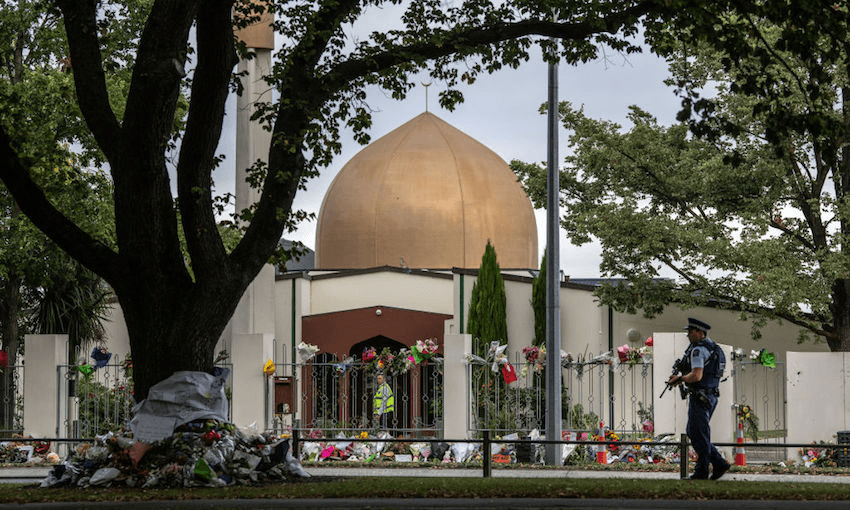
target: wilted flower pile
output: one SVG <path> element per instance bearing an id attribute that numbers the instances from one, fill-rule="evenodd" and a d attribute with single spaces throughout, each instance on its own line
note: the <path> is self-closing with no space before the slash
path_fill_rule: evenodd
<path id="1" fill-rule="evenodd" d="M 306 462 L 332 462 L 336 461 L 373 462 L 461 463 L 482 461 L 482 443 L 432 441 L 424 442 L 395 441 L 389 434 L 383 432 L 373 438 L 382 441 L 359 441 L 371 437 L 365 431 L 349 437 L 341 433 L 333 438 L 323 438 L 322 431 L 314 429 L 309 432 L 300 447 L 299 460 Z M 607 445 L 606 463 L 610 464 L 616 462 L 657 463 L 679 462 L 678 444 L 674 435 L 664 434 L 644 441 L 669 442 L 669 446 L 651 446 L 640 444 Z M 495 439 L 490 445 L 492 460 L 501 463 L 543 463 L 545 454 L 543 443 L 514 442 L 522 439 L 533 441 L 544 438 L 534 429 L 526 438 L 515 432 Z M 602 446 L 583 444 L 565 444 L 562 450 L 562 464 L 596 463 L 596 453 Z M 585 433 L 580 434 L 564 431 L 562 435 L 563 440 L 601 441 L 603 436 Z M 608 441 L 620 441 L 619 435 L 606 429 L 604 439 Z"/>
<path id="2" fill-rule="evenodd" d="M 16 435 L 13 437 L 20 437 L 22 441 L 0 442 L 0 463 L 8 464 L 27 463 L 32 464 L 51 463 L 55 463 L 59 461 L 58 456 L 54 453 L 50 452 L 50 443 L 43 441 L 28 441 L 22 436 Z"/>
<path id="3" fill-rule="evenodd" d="M 55 467 L 41 483 L 41 487 L 73 486 L 77 487 L 122 485 L 132 487 L 209 487 L 283 480 L 288 478 L 309 476 L 292 456 L 288 439 L 236 428 L 231 424 L 213 420 L 198 420 L 178 427 L 170 437 L 149 444 L 134 440 L 130 431 L 98 436 L 95 442 L 80 445 L 65 461 Z"/>
<path id="4" fill-rule="evenodd" d="M 375 438 L 387 441 L 358 441 L 358 439 L 368 439 L 369 435 L 365 431 L 350 438 L 341 433 L 336 438 L 320 439 L 321 433 L 314 430 L 310 440 L 301 444 L 300 459 L 309 462 L 318 462 L 340 460 L 370 462 L 392 461 L 409 462 L 437 462 L 442 463 L 455 462 L 459 463 L 480 460 L 480 443 L 448 443 L 440 441 L 405 442 L 395 441 L 388 433 L 382 432 Z"/>

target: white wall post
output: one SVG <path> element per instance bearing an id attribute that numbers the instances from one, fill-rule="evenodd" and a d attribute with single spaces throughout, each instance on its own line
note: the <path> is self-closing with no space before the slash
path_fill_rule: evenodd
<path id="1" fill-rule="evenodd" d="M 256 424 L 258 431 L 263 432 L 271 422 L 273 393 L 272 387 L 273 381 L 263 373 L 263 366 L 269 359 L 273 359 L 273 346 L 274 336 L 270 334 L 243 334 L 234 336 L 232 345 L 233 379 L 233 385 L 231 392 L 232 419 L 234 424 L 241 427 Z"/>
<path id="2" fill-rule="evenodd" d="M 444 339 L 444 374 L 443 397 L 443 421 L 444 437 L 448 439 L 467 439 L 471 400 L 469 393 L 471 389 L 467 380 L 467 366 L 465 362 L 465 354 L 471 353 L 472 343 L 472 336 L 468 334 L 445 334 Z"/>
<path id="3" fill-rule="evenodd" d="M 68 381 L 60 371 L 60 365 L 68 365 L 68 335 L 25 335 L 24 394 L 25 398 L 23 418 L 24 435 L 36 438 L 57 438 L 66 436 L 65 427 L 68 415 Z"/>
<path id="4" fill-rule="evenodd" d="M 806 443 L 822 441 L 833 443 L 837 441 L 836 434 L 849 429 L 848 414 L 850 399 L 847 390 L 850 379 L 850 356 L 842 352 L 786 352 L 786 397 L 787 401 L 786 418 L 787 433 L 786 443 Z M 787 453 L 791 459 L 800 460 L 799 448 L 788 448 Z"/>
<path id="5" fill-rule="evenodd" d="M 687 419 L 687 401 L 680 398 L 679 388 L 672 388 L 664 392 L 666 382 L 671 375 L 674 362 L 682 356 L 689 343 L 686 336 L 681 333 L 653 333 L 653 383 L 654 393 L 653 397 L 654 423 L 655 434 L 674 434 L 677 438 L 680 433 L 684 433 Z M 658 398 L 663 391 L 663 398 Z"/>

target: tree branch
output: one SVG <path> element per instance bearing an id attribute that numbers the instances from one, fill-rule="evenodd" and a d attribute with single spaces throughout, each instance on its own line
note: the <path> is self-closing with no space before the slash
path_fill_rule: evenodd
<path id="1" fill-rule="evenodd" d="M 197 10 L 198 0 L 172 2 L 161 0 L 154 4 L 141 36 L 126 106 L 124 121 L 125 136 L 143 151 L 150 151 L 154 154 L 161 154 L 172 128 L 180 84 L 184 76 L 188 36 Z"/>
<path id="2" fill-rule="evenodd" d="M 210 174 L 222 127 L 230 77 L 237 58 L 234 47 L 231 11 L 233 0 L 207 2 L 199 12 L 197 19 L 197 62 L 193 77 L 190 106 L 177 169 L 177 187 L 184 231 L 196 280 L 201 281 L 227 267 L 227 257 L 217 228 L 213 210 Z"/>
<path id="3" fill-rule="evenodd" d="M 32 222 L 71 256 L 79 261 L 89 269 L 105 278 L 108 282 L 112 283 L 120 270 L 118 256 L 113 250 L 81 229 L 53 206 L 40 187 L 31 178 L 27 169 L 21 162 L 13 148 L 5 128 L 0 127 L 0 178 L 12 193 L 21 210 L 30 218 Z"/>
<path id="4" fill-rule="evenodd" d="M 57 2 L 64 15 L 64 23 L 69 45 L 75 87 L 79 105 L 88 126 L 107 158 L 114 156 L 120 149 L 121 127 L 110 106 L 100 50 L 96 22 L 96 2 L 81 0 L 59 0 Z"/>
<path id="5" fill-rule="evenodd" d="M 457 52 L 457 47 L 488 45 L 532 35 L 572 40 L 582 40 L 596 33 L 615 33 L 629 20 L 636 19 L 650 12 L 654 6 L 652 2 L 641 2 L 619 13 L 613 14 L 597 22 L 559 23 L 532 19 L 511 23 L 497 23 L 481 27 L 445 32 L 439 35 L 444 36 L 438 44 L 427 42 L 395 47 L 367 56 L 342 62 L 330 70 L 326 76 L 325 86 L 330 91 L 338 90 L 353 79 L 391 68 L 402 63 L 417 59 L 433 59 L 450 55 Z"/>

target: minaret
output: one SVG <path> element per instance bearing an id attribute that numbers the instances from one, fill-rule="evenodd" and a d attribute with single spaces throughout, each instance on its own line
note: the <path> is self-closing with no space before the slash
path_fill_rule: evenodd
<path id="1" fill-rule="evenodd" d="M 266 360 L 274 358 L 274 268 L 266 264 L 245 291 L 223 336 L 219 347 L 230 352 L 233 371 L 240 379 L 240 384 L 234 386 L 231 398 L 231 415 L 233 423 L 250 423 L 260 416 L 264 416 L 263 428 L 271 421 L 273 404 L 273 392 L 270 379 L 260 370 Z M 236 34 L 255 55 L 252 59 L 238 62 L 238 72 L 247 72 L 242 78 L 243 94 L 237 98 L 236 129 L 235 205 L 237 213 L 260 199 L 260 191 L 252 188 L 246 181 L 247 169 L 259 160 L 267 163 L 271 138 L 260 122 L 250 121 L 258 103 L 272 100 L 270 87 L 262 78 L 270 72 L 273 43 L 272 16 L 268 14 L 255 24 Z"/>
<path id="2" fill-rule="evenodd" d="M 271 53 L 274 48 L 273 17 L 271 13 L 264 13 L 260 21 L 237 32 L 238 36 L 255 55 L 252 59 L 239 61 L 237 71 L 247 73 L 242 78 L 243 94 L 237 98 L 235 176 L 235 209 L 239 212 L 259 200 L 260 190 L 251 187 L 246 181 L 247 171 L 257 160 L 268 162 L 271 133 L 263 128 L 260 122 L 250 120 L 257 104 L 272 101 L 271 87 L 263 80 L 263 76 L 268 75 L 271 67 Z M 242 334 L 274 334 L 274 268 L 267 264 L 246 291 L 231 321 L 231 337 Z"/>

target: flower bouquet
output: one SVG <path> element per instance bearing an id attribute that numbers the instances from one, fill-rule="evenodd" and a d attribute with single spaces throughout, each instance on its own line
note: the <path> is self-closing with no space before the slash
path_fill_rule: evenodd
<path id="1" fill-rule="evenodd" d="M 527 362 L 532 365 L 535 371 L 539 373 L 543 370 L 545 366 L 546 352 L 545 347 L 530 346 L 523 348 L 522 352 Z"/>
<path id="2" fill-rule="evenodd" d="M 302 341 L 297 345 L 297 353 L 302 362 L 305 362 L 311 359 L 318 353 L 319 349 L 316 345 L 308 344 Z"/>
<path id="3" fill-rule="evenodd" d="M 376 356 L 376 349 L 373 347 L 364 348 L 364 349 L 361 355 L 361 359 L 363 363 L 368 363 L 372 361 Z"/>
<path id="4" fill-rule="evenodd" d="M 758 442 L 759 419 L 755 414 L 749 405 L 742 405 L 738 407 L 737 418 L 743 423 L 744 433 L 755 442 Z"/>
<path id="5" fill-rule="evenodd" d="M 415 364 L 418 364 L 431 358 L 437 353 L 438 347 L 435 339 L 427 339 L 423 341 L 419 339 L 414 346 L 412 346 L 410 350 Z"/>
<path id="6" fill-rule="evenodd" d="M 625 344 L 617 348 L 617 353 L 620 363 L 624 363 L 630 365 L 634 365 L 639 363 L 643 363 L 643 358 L 647 351 L 647 347 L 643 347 L 639 349 L 634 349 Z"/>

